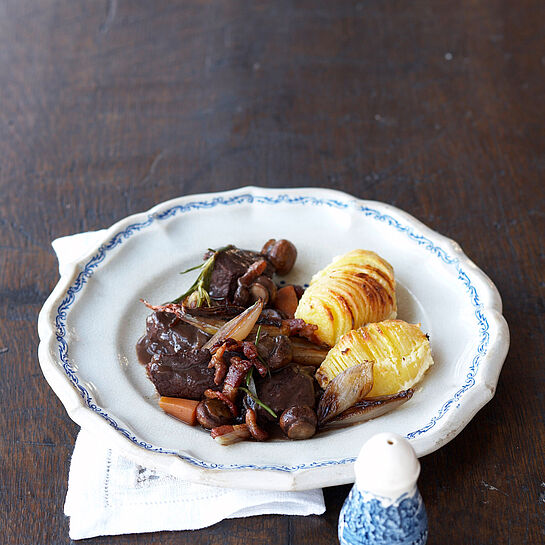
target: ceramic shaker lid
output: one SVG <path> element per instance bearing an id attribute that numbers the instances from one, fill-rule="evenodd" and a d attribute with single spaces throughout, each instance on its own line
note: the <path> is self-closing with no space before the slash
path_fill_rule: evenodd
<path id="1" fill-rule="evenodd" d="M 394 433 L 386 432 L 374 435 L 363 446 L 355 464 L 355 478 L 358 489 L 382 496 L 395 498 L 405 491 L 409 491 L 415 486 L 420 470 L 420 464 L 412 447 L 406 439 Z"/>

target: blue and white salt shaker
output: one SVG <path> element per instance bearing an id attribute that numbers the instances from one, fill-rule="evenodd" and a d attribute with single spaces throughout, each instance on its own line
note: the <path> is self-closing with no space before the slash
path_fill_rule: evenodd
<path id="1" fill-rule="evenodd" d="M 427 516 L 424 505 L 416 484 L 420 471 L 420 464 L 411 445 L 405 438 L 393 433 L 379 433 L 368 440 L 363 446 L 355 464 L 355 483 L 341 510 L 338 527 L 340 545 L 423 545 L 427 542 L 428 530 Z"/>

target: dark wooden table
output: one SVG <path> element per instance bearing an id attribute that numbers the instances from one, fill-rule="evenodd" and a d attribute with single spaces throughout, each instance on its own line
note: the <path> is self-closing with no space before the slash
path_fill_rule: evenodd
<path id="1" fill-rule="evenodd" d="M 545 225 L 545 3 L 541 0 L 359 1 L 140 1 L 4 0 L 0 2 L 0 526 L 3 544 L 69 544 L 68 521 L 62 514 L 70 457 L 78 429 L 43 379 L 37 360 L 37 313 L 59 277 L 50 241 L 59 236 L 106 227 L 120 218 L 176 196 L 253 184 L 271 187 L 314 186 L 343 189 L 359 197 L 391 202 L 458 242 L 498 285 L 513 340 L 494 398 L 449 445 L 422 459 L 421 489 L 430 517 L 430 544 L 537 544 L 545 541 L 544 395 Z M 89 542 L 104 544 L 261 543 L 318 545 L 336 543 L 336 521 L 349 486 L 325 489 L 326 515 L 306 517 L 268 516 L 226 521 L 199 531 L 98 538 Z"/>

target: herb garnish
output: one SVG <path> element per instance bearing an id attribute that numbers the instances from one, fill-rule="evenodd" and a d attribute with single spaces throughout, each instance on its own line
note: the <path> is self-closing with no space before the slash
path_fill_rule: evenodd
<path id="1" fill-rule="evenodd" d="M 180 273 L 181 275 L 198 269 L 202 269 L 197 278 L 190 288 L 183 294 L 170 302 L 175 303 L 179 303 L 191 295 L 195 300 L 195 307 L 201 307 L 205 301 L 207 306 L 211 306 L 211 300 L 208 292 L 210 287 L 210 280 L 217 255 L 221 252 L 234 247 L 231 245 L 216 250 L 210 249 L 208 250 L 214 253 L 202 263 L 198 265 L 191 267 Z"/>
<path id="2" fill-rule="evenodd" d="M 245 380 L 247 389 L 249 390 L 252 395 L 257 396 L 257 394 L 254 380 L 253 379 L 253 367 L 251 367 L 247 373 Z"/>
<path id="3" fill-rule="evenodd" d="M 274 411 L 269 407 L 265 404 L 259 400 L 257 396 L 251 393 L 249 389 L 244 387 L 238 387 L 242 390 L 253 399 L 256 404 L 260 406 L 270 414 L 276 419 L 278 417 Z"/>
<path id="4" fill-rule="evenodd" d="M 259 325 L 257 330 L 255 338 L 255 342 L 254 343 L 256 347 L 259 341 L 261 332 L 261 325 Z"/>
<path id="5" fill-rule="evenodd" d="M 278 418 L 276 414 L 272 409 L 262 402 L 258 398 L 254 380 L 253 377 L 253 367 L 251 367 L 248 372 L 245 379 L 246 387 L 238 387 L 242 390 L 254 400 L 254 402 L 260 406 L 275 418 Z M 259 328 L 258 333 L 259 335 Z"/>

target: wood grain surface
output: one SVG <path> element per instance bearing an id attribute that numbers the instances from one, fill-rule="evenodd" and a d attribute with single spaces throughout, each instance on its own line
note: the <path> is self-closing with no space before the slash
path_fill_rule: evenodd
<path id="1" fill-rule="evenodd" d="M 428 509 L 431 544 L 536 544 L 545 542 L 544 394 L 545 312 L 545 205 L 545 4 L 542 0 L 344 1 L 231 0 L 197 1 L 1 0 L 0 11 L 0 541 L 9 545 L 65 544 L 70 542 L 63 506 L 70 456 L 78 430 L 43 378 L 37 360 L 37 313 L 58 279 L 57 264 L 49 242 L 59 236 L 106 227 L 122 217 L 183 194 L 220 190 L 251 184 L 272 187 L 313 186 L 342 189 L 357 196 L 395 204 L 456 241 L 499 287 L 511 333 L 511 346 L 495 396 L 458 437 L 442 449 L 422 459 L 421 491 Z M 325 489 L 326 514 L 308 517 L 266 516 L 225 521 L 200 531 L 97 538 L 82 543 L 111 544 L 335 544 L 338 513 L 350 487 Z"/>

